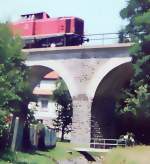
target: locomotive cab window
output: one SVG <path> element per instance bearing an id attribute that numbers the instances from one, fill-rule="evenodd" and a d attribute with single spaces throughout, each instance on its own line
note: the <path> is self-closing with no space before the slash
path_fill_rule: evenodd
<path id="1" fill-rule="evenodd" d="M 43 19 L 43 13 L 39 13 L 34 15 L 35 17 L 35 19 Z"/>
<path id="2" fill-rule="evenodd" d="M 39 19 L 43 19 L 44 15 L 44 13 L 38 13 L 34 14 L 29 14 L 20 16 L 23 18 L 21 19 L 27 19 L 28 20 L 33 19 L 38 20 Z M 48 15 L 47 16 L 48 18 Z"/>
<path id="3" fill-rule="evenodd" d="M 45 13 L 38 13 L 34 14 L 34 16 L 36 20 L 41 19 L 50 18 L 48 14 L 44 12 Z"/>

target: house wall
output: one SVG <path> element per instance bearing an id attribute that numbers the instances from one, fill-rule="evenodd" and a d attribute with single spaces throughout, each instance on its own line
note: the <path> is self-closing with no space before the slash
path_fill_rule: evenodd
<path id="1" fill-rule="evenodd" d="M 56 118 L 56 108 L 57 110 L 55 103 L 52 98 L 52 95 L 37 95 L 38 97 L 38 107 L 36 112 L 35 113 L 35 117 L 36 119 L 40 119 L 43 120 L 43 123 L 51 127 L 52 127 L 52 120 Z M 50 94 L 54 91 L 56 87 L 55 86 L 55 82 L 57 81 L 53 80 L 41 80 L 41 82 L 37 85 L 35 89 L 38 88 L 39 91 L 39 89 L 43 90 L 45 89 L 49 91 Z"/>

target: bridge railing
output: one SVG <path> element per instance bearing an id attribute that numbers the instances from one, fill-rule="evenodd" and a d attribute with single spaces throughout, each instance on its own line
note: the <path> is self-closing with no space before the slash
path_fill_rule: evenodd
<path id="1" fill-rule="evenodd" d="M 96 33 L 98 34 L 86 34 L 85 37 L 89 39 L 89 43 L 94 43 L 92 44 L 96 43 L 104 45 L 106 44 L 121 43 L 126 43 L 131 41 L 129 40 L 131 40 L 129 36 L 127 36 L 122 33 L 98 33 L 100 34 Z"/>
<path id="2" fill-rule="evenodd" d="M 110 149 L 118 146 L 125 147 L 127 146 L 126 140 L 122 139 L 92 139 L 90 145 L 91 148 L 104 149 Z"/>

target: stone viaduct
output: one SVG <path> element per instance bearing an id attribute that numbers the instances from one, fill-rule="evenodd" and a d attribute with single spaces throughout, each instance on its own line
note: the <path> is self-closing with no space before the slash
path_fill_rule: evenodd
<path id="1" fill-rule="evenodd" d="M 37 84 L 44 75 L 53 70 L 55 70 L 63 79 L 67 85 L 69 91 L 72 98 L 73 104 L 73 121 L 71 139 L 72 143 L 84 144 L 89 146 L 92 138 L 100 137 L 109 138 L 115 137 L 115 130 L 113 122 L 115 103 L 116 100 L 119 96 L 120 89 L 124 87 L 128 82 L 132 75 L 131 58 L 129 55 L 128 48 L 132 45 L 128 43 L 123 44 L 119 44 L 100 46 L 82 46 L 51 48 L 47 48 L 31 49 L 23 50 L 27 55 L 26 65 L 32 68 L 30 80 L 33 88 Z"/>

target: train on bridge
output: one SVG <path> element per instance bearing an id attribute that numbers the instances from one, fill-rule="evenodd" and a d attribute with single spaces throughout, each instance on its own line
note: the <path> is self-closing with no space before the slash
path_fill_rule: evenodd
<path id="1" fill-rule="evenodd" d="M 21 19 L 17 22 L 11 24 L 11 28 L 13 32 L 14 35 L 18 34 L 20 35 L 22 39 L 24 44 L 24 48 L 34 48 L 49 47 L 58 46 L 56 47 L 63 46 L 74 46 L 83 44 L 83 42 L 87 40 L 84 36 L 84 21 L 81 19 L 76 17 L 70 16 L 72 17 L 62 17 L 52 18 L 45 12 L 39 12 L 41 13 L 37 13 L 21 15 Z"/>

